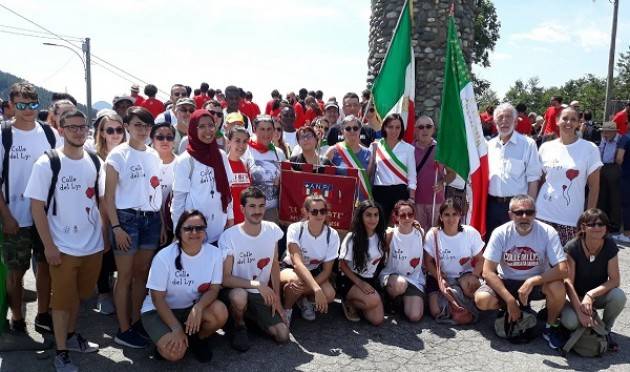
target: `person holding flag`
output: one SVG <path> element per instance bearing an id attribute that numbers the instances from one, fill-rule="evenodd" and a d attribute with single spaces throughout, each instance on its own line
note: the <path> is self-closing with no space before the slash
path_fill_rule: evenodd
<path id="1" fill-rule="evenodd" d="M 468 182 L 472 193 L 469 210 L 470 216 L 469 224 L 477 229 L 483 237 L 486 232 L 486 205 L 488 193 L 488 152 L 482 129 L 471 76 L 463 54 L 454 17 L 454 8 L 451 7 L 448 23 L 447 43 L 444 79 L 436 154 L 436 161 L 455 171 L 455 173 Z"/>
<path id="2" fill-rule="evenodd" d="M 329 148 L 325 157 L 329 160 L 336 166 L 341 168 L 354 168 L 358 170 L 358 201 L 372 199 L 371 184 L 367 171 L 369 162 L 371 155 L 369 150 L 361 144 L 360 137 L 360 133 L 361 125 L 359 119 L 353 115 L 347 115 L 340 126 L 343 131 L 343 142 L 339 142 Z"/>
<path id="3" fill-rule="evenodd" d="M 383 138 L 372 143 L 372 156 L 369 169 L 374 181 L 373 193 L 375 201 L 382 206 L 387 223 L 389 221 L 395 204 L 401 200 L 414 200 L 416 187 L 416 175 L 415 150 L 413 146 L 403 141 L 403 119 L 398 113 L 392 113 L 385 118 L 382 128 Z"/>

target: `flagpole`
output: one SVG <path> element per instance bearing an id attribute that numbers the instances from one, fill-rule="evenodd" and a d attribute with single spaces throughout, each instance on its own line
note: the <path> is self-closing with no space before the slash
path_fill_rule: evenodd
<path id="1" fill-rule="evenodd" d="M 434 187 L 432 189 L 433 190 L 432 211 L 430 224 L 432 228 L 434 222 L 435 212 L 436 200 L 436 196 L 437 194 Z M 435 175 L 434 186 L 437 184 L 438 178 L 438 174 L 439 166 L 437 162 L 435 162 L 434 165 L 435 171 Z"/>

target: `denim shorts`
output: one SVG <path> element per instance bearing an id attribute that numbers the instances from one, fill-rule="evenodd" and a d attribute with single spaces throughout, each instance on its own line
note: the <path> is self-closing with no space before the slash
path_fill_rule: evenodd
<path id="1" fill-rule="evenodd" d="M 138 250 L 156 250 L 159 244 L 161 229 L 161 223 L 160 212 L 150 212 L 128 209 L 117 209 L 117 215 L 119 220 L 119 224 L 129 236 L 131 240 L 130 248 L 126 251 L 115 248 L 114 255 L 133 255 Z"/>

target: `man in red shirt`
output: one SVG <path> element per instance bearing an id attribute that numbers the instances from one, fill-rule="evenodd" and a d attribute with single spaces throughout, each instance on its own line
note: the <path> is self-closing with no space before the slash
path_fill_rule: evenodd
<path id="1" fill-rule="evenodd" d="M 261 112 L 259 106 L 255 103 L 253 101 L 253 93 L 250 91 L 245 92 L 243 103 L 244 101 L 244 108 L 243 112 L 253 121 Z"/>
<path id="2" fill-rule="evenodd" d="M 206 101 L 210 100 L 210 98 L 208 94 L 209 88 L 209 87 L 208 83 L 203 82 L 200 86 L 200 94 L 195 96 L 193 99 L 195 103 L 197 109 L 201 109 Z"/>
<path id="3" fill-rule="evenodd" d="M 144 100 L 144 98 L 143 97 L 139 95 L 139 85 L 135 84 L 134 83 L 131 87 L 131 97 L 135 100 L 133 104 L 133 106 L 141 106 Z"/>
<path id="4" fill-rule="evenodd" d="M 624 109 L 616 113 L 613 119 L 617 126 L 617 130 L 620 135 L 625 135 L 628 130 L 629 119 L 630 107 L 630 100 L 626 105 Z"/>
<path id="5" fill-rule="evenodd" d="M 517 132 L 527 136 L 531 136 L 532 132 L 532 124 L 533 124 L 527 114 L 527 107 L 524 103 L 520 103 L 516 105 L 517 115 L 517 121 L 515 129 Z"/>
<path id="6" fill-rule="evenodd" d="M 287 99 L 288 101 L 292 106 L 295 112 L 295 128 L 298 129 L 302 126 L 303 126 L 305 122 L 304 113 L 304 109 L 298 100 L 294 92 L 289 92 L 287 95 Z"/>
<path id="7" fill-rule="evenodd" d="M 480 119 L 482 126 L 483 133 L 485 137 L 493 137 L 498 133 L 494 124 L 494 119 L 493 115 L 494 109 L 494 105 L 489 105 L 485 107 L 485 111 L 480 114 Z"/>
<path id="8" fill-rule="evenodd" d="M 321 90 L 317 90 L 315 93 L 315 97 L 319 106 L 321 111 L 324 112 L 325 108 L 325 104 L 323 100 L 323 91 Z"/>
<path id="9" fill-rule="evenodd" d="M 544 115 L 543 133 L 543 137 L 557 137 L 559 134 L 559 129 L 557 125 L 556 118 L 560 113 L 563 108 L 562 105 L 563 98 L 560 96 L 553 96 L 550 101 L 550 105 L 547 109 Z"/>
<path id="10" fill-rule="evenodd" d="M 165 111 L 165 107 L 162 101 L 155 98 L 156 94 L 157 94 L 158 90 L 156 86 L 152 84 L 147 84 L 144 89 L 144 94 L 148 97 L 142 102 L 141 106 L 147 109 L 153 116 L 155 118 L 161 113 Z"/>
<path id="11" fill-rule="evenodd" d="M 268 101 L 265 107 L 265 114 L 267 115 L 271 115 L 273 108 L 274 104 L 282 98 L 278 90 L 274 89 L 271 93 L 272 100 Z"/>
<path id="12" fill-rule="evenodd" d="M 316 98 L 312 96 L 307 96 L 305 102 L 307 107 L 306 111 L 304 115 L 304 119 L 306 124 L 311 124 L 316 117 L 322 116 L 323 109 L 321 110 Z"/>

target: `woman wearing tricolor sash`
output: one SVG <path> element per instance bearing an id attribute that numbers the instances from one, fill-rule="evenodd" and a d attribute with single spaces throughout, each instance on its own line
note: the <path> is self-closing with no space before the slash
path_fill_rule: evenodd
<path id="1" fill-rule="evenodd" d="M 372 143 L 372 157 L 369 169 L 374 181 L 373 192 L 374 200 L 380 204 L 383 209 L 386 220 L 389 222 L 394 205 L 401 200 L 415 199 L 416 182 L 416 175 L 415 154 L 413 146 L 403 141 L 403 120 L 399 114 L 393 113 L 385 117 L 382 127 L 382 138 Z"/>
<path id="2" fill-rule="evenodd" d="M 371 157 L 369 149 L 361 145 L 360 136 L 361 125 L 359 119 L 353 115 L 346 116 L 341 124 L 341 129 L 343 133 L 344 141 L 337 143 L 329 148 L 326 154 L 326 158 L 330 160 L 334 165 L 340 168 L 352 168 L 358 169 L 359 178 L 358 187 L 358 201 L 372 199 L 371 186 L 367 170 L 370 157 Z M 344 175 L 348 174 L 342 169 L 338 173 Z"/>

